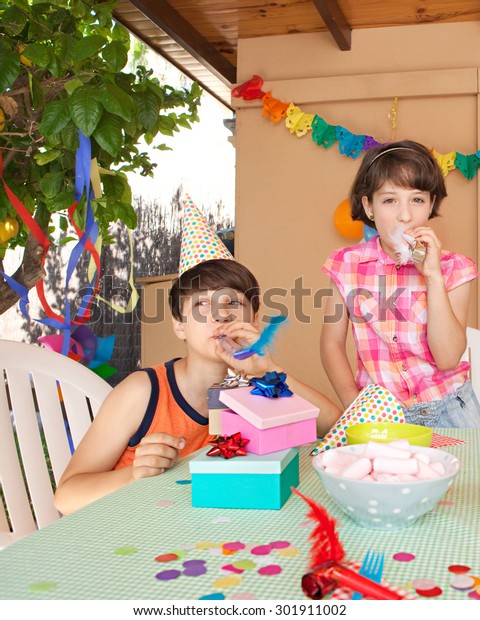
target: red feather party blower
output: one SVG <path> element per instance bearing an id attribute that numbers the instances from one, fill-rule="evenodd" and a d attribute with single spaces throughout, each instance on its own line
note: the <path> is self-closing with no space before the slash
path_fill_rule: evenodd
<path id="1" fill-rule="evenodd" d="M 347 587 L 373 599 L 382 600 L 399 600 L 404 599 L 401 595 L 365 577 L 341 564 L 345 554 L 335 529 L 335 521 L 322 506 L 301 494 L 296 488 L 291 489 L 298 495 L 310 506 L 311 510 L 307 516 L 318 524 L 311 534 L 313 544 L 311 552 L 311 570 L 302 577 L 302 590 L 307 597 L 314 600 L 319 600 L 339 586 Z"/>

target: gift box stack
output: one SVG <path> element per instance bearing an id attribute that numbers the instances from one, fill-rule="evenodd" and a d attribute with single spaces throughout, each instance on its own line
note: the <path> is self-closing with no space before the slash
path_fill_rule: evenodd
<path id="1" fill-rule="evenodd" d="M 208 449 L 189 463 L 192 481 L 192 506 L 199 507 L 270 509 L 280 509 L 291 494 L 291 488 L 299 484 L 299 446 L 317 441 L 316 420 L 320 410 L 304 399 L 288 390 L 283 373 L 268 373 L 260 379 L 252 379 L 252 386 L 223 390 L 219 395 L 220 400 L 227 408 L 220 411 L 221 435 L 212 443 L 213 448 Z"/>

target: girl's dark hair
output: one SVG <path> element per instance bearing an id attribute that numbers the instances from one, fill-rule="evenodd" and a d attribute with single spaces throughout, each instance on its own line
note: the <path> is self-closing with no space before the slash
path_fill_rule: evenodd
<path id="1" fill-rule="evenodd" d="M 438 163 L 426 147 L 414 141 L 406 140 L 384 145 L 368 150 L 364 157 L 353 183 L 350 194 L 350 202 L 352 219 L 362 221 L 371 227 L 375 227 L 375 223 L 369 219 L 364 210 L 361 197 L 366 196 L 370 203 L 373 198 L 373 194 L 388 180 L 401 187 L 417 189 L 429 193 L 434 205 L 429 219 L 437 216 L 442 201 L 447 195 L 444 179 Z"/>
<path id="2" fill-rule="evenodd" d="M 197 291 L 216 290 L 226 288 L 233 289 L 244 294 L 251 304 L 254 313 L 258 313 L 260 302 L 260 288 L 254 275 L 243 265 L 233 260 L 221 259 L 216 259 L 200 263 L 182 274 L 174 283 L 169 294 L 169 304 L 173 317 L 178 320 L 182 320 L 182 310 L 185 299 Z"/>

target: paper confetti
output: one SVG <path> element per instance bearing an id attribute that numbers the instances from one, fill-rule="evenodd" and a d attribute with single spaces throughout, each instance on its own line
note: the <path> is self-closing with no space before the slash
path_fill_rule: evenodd
<path id="1" fill-rule="evenodd" d="M 278 565 L 268 565 L 263 567 L 258 570 L 258 573 L 262 575 L 276 575 L 282 572 L 282 568 Z"/>
<path id="2" fill-rule="evenodd" d="M 394 560 L 401 562 L 409 562 L 415 559 L 415 555 L 410 553 L 400 552 L 398 553 L 397 553 L 392 556 Z"/>

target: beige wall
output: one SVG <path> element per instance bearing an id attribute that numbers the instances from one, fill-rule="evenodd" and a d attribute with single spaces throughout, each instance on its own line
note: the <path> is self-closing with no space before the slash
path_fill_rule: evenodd
<path id="1" fill-rule="evenodd" d="M 465 154 L 476 152 L 479 147 L 478 68 L 480 64 L 480 22 L 461 24 L 375 29 L 353 32 L 352 52 L 340 52 L 328 33 L 242 40 L 239 46 L 239 83 L 258 73 L 265 81 L 264 90 L 271 90 L 273 96 L 299 105 L 304 112 L 317 114 L 333 125 L 342 125 L 354 133 L 370 135 L 382 142 L 392 139 L 388 115 L 395 97 L 399 97 L 396 139 L 414 139 L 444 154 L 454 150 Z M 290 134 L 283 121 L 275 124 L 263 119 L 259 102 L 244 102 L 234 99 L 237 110 L 236 145 L 237 153 L 235 257 L 248 266 L 258 277 L 263 290 L 275 288 L 290 291 L 300 277 L 303 287 L 314 292 L 328 287 L 328 280 L 320 269 L 331 249 L 356 243 L 339 235 L 333 226 L 333 211 L 345 197 L 360 162 L 339 154 L 337 143 L 327 150 L 314 144 L 309 133 L 300 139 Z M 321 366 L 318 345 L 322 319 L 322 307 L 314 307 L 312 295 L 303 298 L 303 321 L 291 291 L 283 296 L 277 292 L 273 299 L 288 306 L 290 321 L 277 343 L 276 357 L 292 374 L 334 396 Z M 442 206 L 442 217 L 432 222 L 445 248 L 466 254 L 479 263 L 478 179 L 466 180 L 459 171 L 452 171 L 447 178 L 448 197 Z M 478 288 L 475 284 L 468 324 L 479 327 Z"/>

